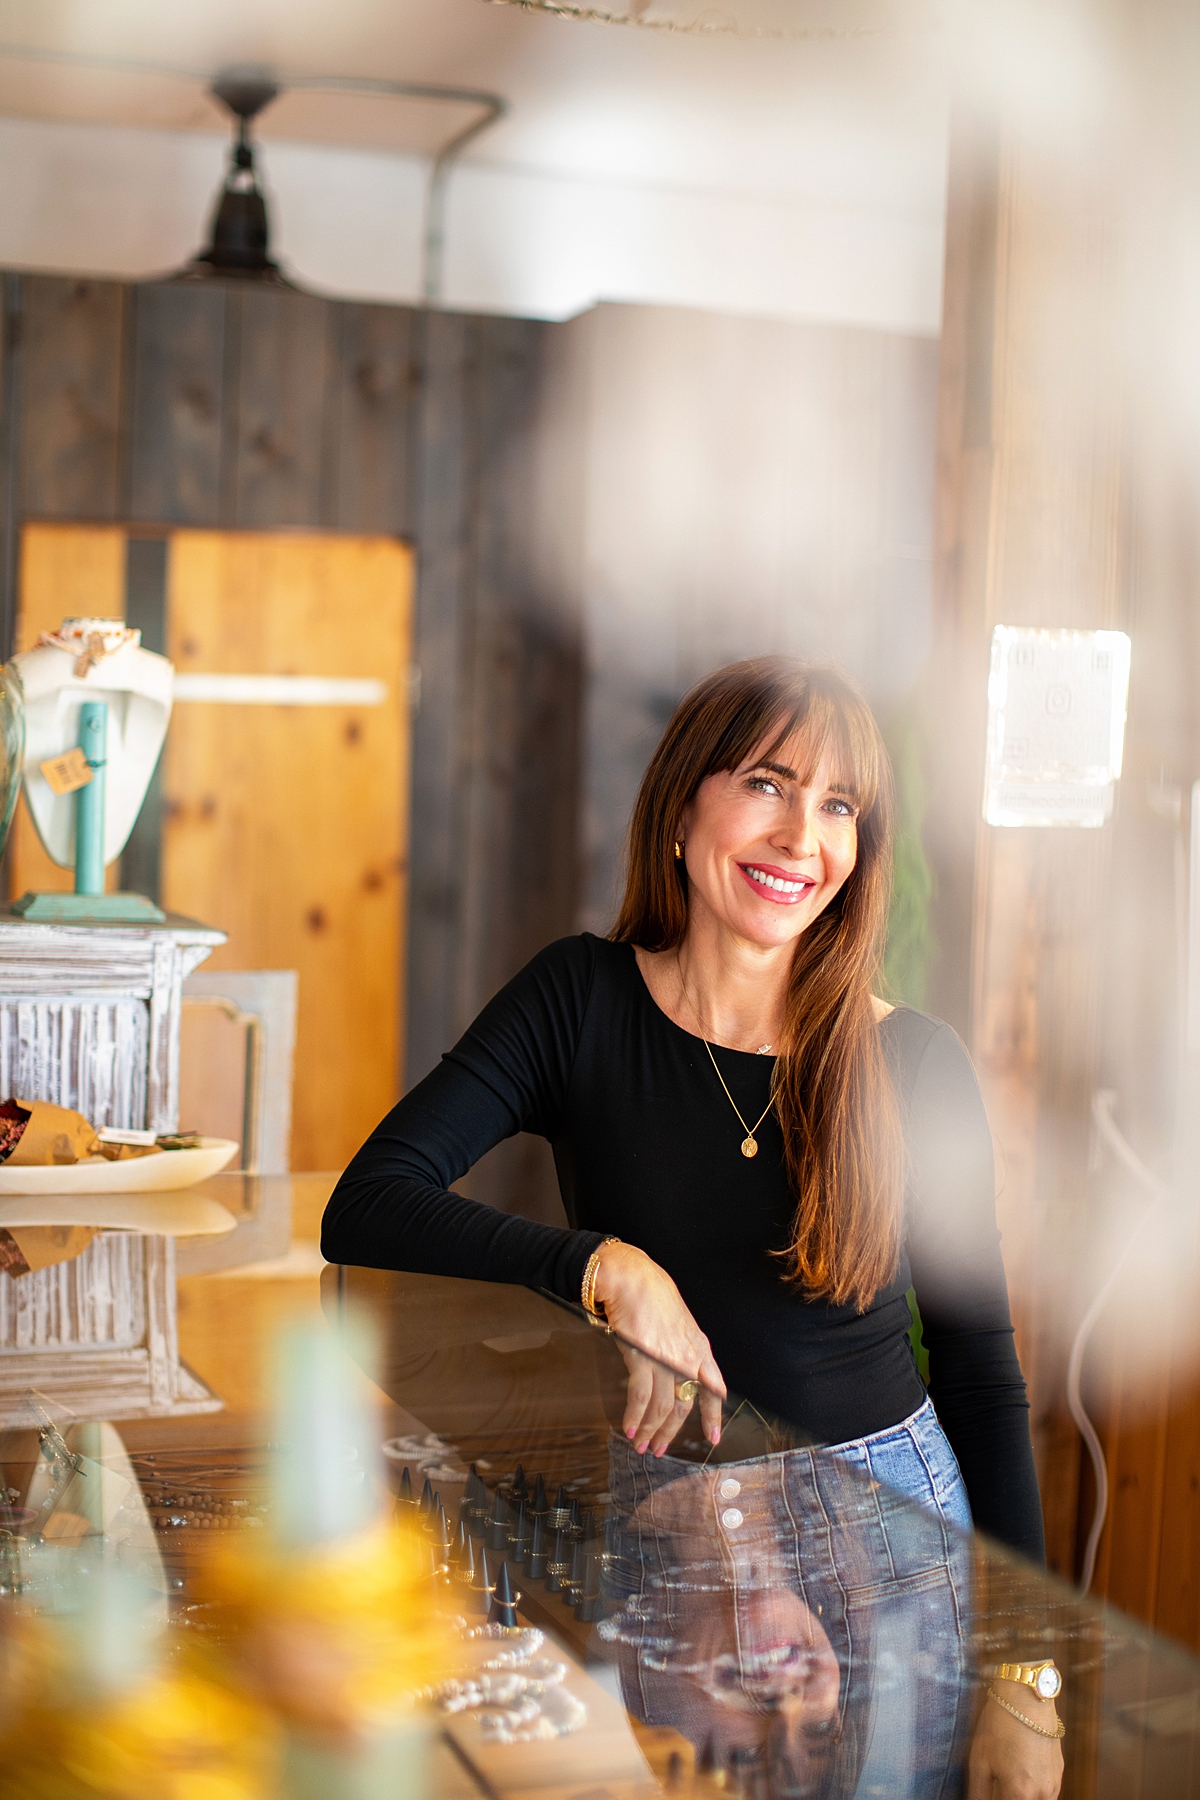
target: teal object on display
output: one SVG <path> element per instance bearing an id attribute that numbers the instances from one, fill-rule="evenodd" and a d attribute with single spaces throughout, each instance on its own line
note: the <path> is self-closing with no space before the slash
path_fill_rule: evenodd
<path id="1" fill-rule="evenodd" d="M 94 897 L 104 894 L 104 844 L 108 709 L 105 702 L 84 702 L 80 710 L 79 745 L 92 772 L 92 780 L 79 789 L 76 794 L 75 871 L 74 891 L 78 895 Z"/>
<path id="2" fill-rule="evenodd" d="M 74 893 L 27 893 L 11 905 L 11 912 L 32 922 L 68 924 L 151 924 L 164 922 L 166 915 L 149 897 L 131 893 L 106 894 L 104 860 L 108 707 L 106 702 L 84 702 L 80 709 L 79 744 L 92 772 L 92 780 L 76 791 Z M 25 736 L 19 677 L 5 666 L 5 685 L 0 697 L 0 752 L 6 760 L 0 775 L 0 851 L 10 826 L 21 781 Z"/>
<path id="3" fill-rule="evenodd" d="M 0 854 L 2 854 L 11 828 L 20 791 L 25 751 L 25 717 L 20 677 L 11 665 L 4 665 L 0 670 Z"/>

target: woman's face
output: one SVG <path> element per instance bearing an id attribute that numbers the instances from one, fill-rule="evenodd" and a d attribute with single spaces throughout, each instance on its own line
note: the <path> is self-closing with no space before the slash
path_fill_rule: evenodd
<path id="1" fill-rule="evenodd" d="M 689 885 L 689 911 L 702 906 L 737 937 L 765 948 L 793 943 L 834 898 L 856 866 L 858 806 L 836 782 L 829 750 L 824 751 L 809 786 L 800 780 L 808 760 L 801 742 L 792 741 L 769 754 L 764 743 L 737 770 L 715 773 L 702 783 L 685 814 L 681 828 Z"/>

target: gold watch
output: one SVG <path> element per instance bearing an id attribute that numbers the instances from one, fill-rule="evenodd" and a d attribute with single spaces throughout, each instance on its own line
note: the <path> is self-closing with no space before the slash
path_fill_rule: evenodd
<path id="1" fill-rule="evenodd" d="M 1063 1687 L 1062 1675 L 1051 1658 L 1035 1663 L 1003 1663 L 995 1666 L 993 1673 L 995 1679 L 1009 1680 L 1030 1687 L 1042 1700 L 1055 1700 Z"/>

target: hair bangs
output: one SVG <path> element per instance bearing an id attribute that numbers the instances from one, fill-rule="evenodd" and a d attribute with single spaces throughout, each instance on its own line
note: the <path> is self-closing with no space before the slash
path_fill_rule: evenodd
<path id="1" fill-rule="evenodd" d="M 796 771 L 799 782 L 806 787 L 814 786 L 822 761 L 829 758 L 829 786 L 855 803 L 862 815 L 870 814 L 878 801 L 881 783 L 878 731 L 864 704 L 841 683 L 835 692 L 818 679 L 809 679 L 786 712 L 777 713 L 772 721 L 776 730 L 763 749 L 763 759 L 783 758 Z"/>

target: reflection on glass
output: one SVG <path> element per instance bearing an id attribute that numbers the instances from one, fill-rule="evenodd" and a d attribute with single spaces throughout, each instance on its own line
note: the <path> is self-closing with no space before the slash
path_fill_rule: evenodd
<path id="1" fill-rule="evenodd" d="M 1188 1796 L 1200 1742 L 1200 1663 L 901 1494 L 920 1463 L 930 1495 L 952 1493 L 954 1477 L 920 1424 L 830 1452 L 736 1396 L 725 1404 L 720 1446 L 705 1440 L 696 1407 L 664 1457 L 639 1456 L 620 1430 L 633 1351 L 568 1307 L 523 1289 L 366 1271 L 327 1270 L 325 1315 L 351 1354 L 368 1336 L 341 1335 L 347 1307 L 366 1313 L 383 1350 L 376 1376 L 393 1403 L 384 1423 L 320 1357 L 305 1388 L 341 1398 L 336 1409 L 299 1406 L 258 1446 L 186 1448 L 174 1424 L 158 1443 L 144 1421 L 131 1455 L 117 1427 L 55 1417 L 32 1394 L 0 1418 L 0 1651 L 41 1617 L 72 1625 L 80 1694 L 103 1674 L 123 1707 L 203 1698 L 214 1726 L 185 1748 L 198 1765 L 237 1771 L 248 1800 L 278 1792 L 265 1782 L 299 1717 L 310 1732 L 319 1713 L 296 1697 L 326 1660 L 309 1625 L 269 1639 L 288 1652 L 289 1707 L 265 1700 L 249 1679 L 248 1636 L 213 1583 L 213 1570 L 266 1569 L 286 1539 L 294 1575 L 256 1600 L 264 1621 L 321 1616 L 324 1645 L 391 1590 L 386 1550 L 365 1562 L 347 1547 L 380 1527 L 346 1515 L 346 1544 L 323 1545 L 328 1503 L 375 1488 L 379 1462 L 420 1569 L 401 1610 L 391 1605 L 388 1662 L 355 1622 L 352 1659 L 360 1698 L 409 1659 L 431 1795 L 580 1794 L 630 1781 L 639 1792 L 921 1799 L 959 1794 L 989 1668 L 1018 1652 L 1053 1659 L 1063 1672 L 1068 1780 L 1098 1800 Z M 327 1576 L 305 1601 L 294 1570 L 329 1551 Z M 84 1604 L 85 1578 L 103 1571 L 104 1608 Z M 59 1749 L 79 1722 L 58 1708 Z"/>
<path id="2" fill-rule="evenodd" d="M 962 1791 L 972 1736 L 993 1667 L 1016 1656 L 1053 1659 L 1064 1674 L 1067 1772 L 1103 1796 L 1129 1793 L 1130 1766 L 1154 1773 L 1154 1797 L 1190 1793 L 1185 1764 L 1200 1735 L 1200 1664 L 954 1523 L 956 1470 L 937 1461 L 938 1436 L 921 1423 L 830 1452 L 736 1395 L 726 1403 L 719 1448 L 704 1440 L 697 1408 L 665 1457 L 638 1456 L 620 1430 L 633 1351 L 561 1303 L 517 1288 L 348 1269 L 341 1303 L 332 1269 L 325 1273 L 325 1306 L 331 1318 L 345 1302 L 370 1309 L 385 1345 L 381 1383 L 411 1423 L 387 1448 L 397 1487 L 417 1500 L 429 1470 L 450 1518 L 462 1517 L 473 1575 L 461 1580 L 461 1547 L 451 1557 L 452 1593 L 478 1596 L 481 1555 L 493 1590 L 504 1566 L 523 1620 L 558 1635 L 605 1693 L 617 1692 L 660 1776 L 766 1796 L 948 1796 Z M 928 1492 L 948 1505 L 927 1511 L 896 1490 L 917 1491 L 917 1465 Z M 494 1782 L 477 1735 L 458 1740 Z M 526 1770 L 524 1786 L 553 1785 Z M 544 1549 L 531 1554 L 531 1529 Z"/>

